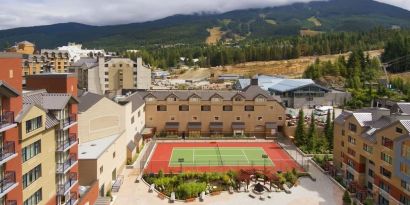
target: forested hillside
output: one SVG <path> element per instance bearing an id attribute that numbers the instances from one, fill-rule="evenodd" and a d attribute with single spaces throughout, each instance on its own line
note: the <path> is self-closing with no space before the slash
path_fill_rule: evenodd
<path id="1" fill-rule="evenodd" d="M 347 31 L 352 32 L 368 31 L 377 27 L 392 28 L 410 28 L 410 11 L 371 0 L 331 0 L 306 3 L 300 3 L 284 6 L 259 9 L 238 10 L 220 14 L 207 14 L 177 15 L 154 21 L 141 23 L 135 23 L 123 25 L 103 26 L 93 26 L 74 23 L 66 23 L 44 26 L 11 29 L 0 31 L 0 46 L 7 47 L 18 41 L 26 40 L 34 42 L 40 48 L 52 48 L 63 45 L 69 42 L 79 42 L 90 48 L 103 48 L 116 51 L 139 48 L 153 45 L 172 46 L 184 44 L 204 44 L 206 39 L 209 35 L 208 29 L 217 27 L 221 29 L 222 41 L 230 43 L 246 40 L 268 39 L 289 36 L 296 36 L 300 34 L 312 36 L 322 33 Z"/>

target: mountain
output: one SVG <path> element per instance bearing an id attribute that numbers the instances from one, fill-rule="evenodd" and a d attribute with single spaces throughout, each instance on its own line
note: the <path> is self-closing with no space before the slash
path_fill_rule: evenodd
<path id="1" fill-rule="evenodd" d="M 64 23 L 51 25 L 19 28 L 4 30 L 0 31 L 0 47 L 7 46 L 19 41 L 26 40 L 34 42 L 40 48 L 51 48 L 66 44 L 68 42 L 81 42 L 87 47 L 91 48 L 122 49 L 155 44 L 165 45 L 179 43 L 186 44 L 197 43 L 204 43 L 209 35 L 208 29 L 216 30 L 218 35 L 214 38 L 223 40 L 236 39 L 247 39 L 268 38 L 291 35 L 299 35 L 302 29 L 308 35 L 313 35 L 321 32 L 340 31 L 366 31 L 379 26 L 386 27 L 399 26 L 403 28 L 410 28 L 410 11 L 371 0 L 331 0 L 306 3 L 298 3 L 285 6 L 256 9 L 238 10 L 220 14 L 209 14 L 177 15 L 149 22 L 107 26 L 93 26 L 76 23 Z"/>

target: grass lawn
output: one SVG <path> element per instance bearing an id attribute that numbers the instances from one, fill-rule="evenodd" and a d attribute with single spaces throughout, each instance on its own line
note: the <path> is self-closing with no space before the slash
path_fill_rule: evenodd
<path id="1" fill-rule="evenodd" d="M 270 158 L 263 159 L 261 155 L 266 155 L 265 151 L 259 147 L 193 147 L 177 147 L 173 148 L 169 165 L 171 167 L 176 167 L 181 166 L 179 159 L 183 158 L 182 166 L 255 166 L 274 166 L 274 164 Z"/>

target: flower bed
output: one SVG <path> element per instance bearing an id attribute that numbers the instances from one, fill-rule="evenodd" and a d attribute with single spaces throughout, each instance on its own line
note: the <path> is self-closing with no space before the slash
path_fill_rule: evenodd
<path id="1" fill-rule="evenodd" d="M 228 190 L 229 186 L 235 186 L 235 177 L 236 173 L 232 172 L 222 173 L 185 173 L 176 175 L 172 174 L 164 175 L 161 171 L 157 174 L 144 174 L 143 179 L 149 184 L 155 184 L 155 188 L 160 192 L 167 196 L 170 196 L 172 192 L 175 192 L 176 199 L 181 200 L 186 200 L 198 197 L 202 191 L 203 192 L 214 194 L 221 192 L 219 191 L 224 191 Z"/>

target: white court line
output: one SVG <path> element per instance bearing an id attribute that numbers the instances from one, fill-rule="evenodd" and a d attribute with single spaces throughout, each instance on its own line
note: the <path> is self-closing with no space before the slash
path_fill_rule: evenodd
<path id="1" fill-rule="evenodd" d="M 171 162 L 174 155 L 173 156 L 174 149 L 173 147 L 169 161 L 168 166 L 169 168 L 171 166 Z"/>
<path id="2" fill-rule="evenodd" d="M 196 154 L 198 155 L 194 155 L 199 157 L 204 156 L 204 157 L 207 156 L 229 156 L 227 157 L 234 156 L 243 157 L 243 155 L 200 155 Z"/>
<path id="3" fill-rule="evenodd" d="M 245 157 L 249 165 L 249 161 L 246 155 L 242 149 L 241 150 L 241 151 Z"/>

